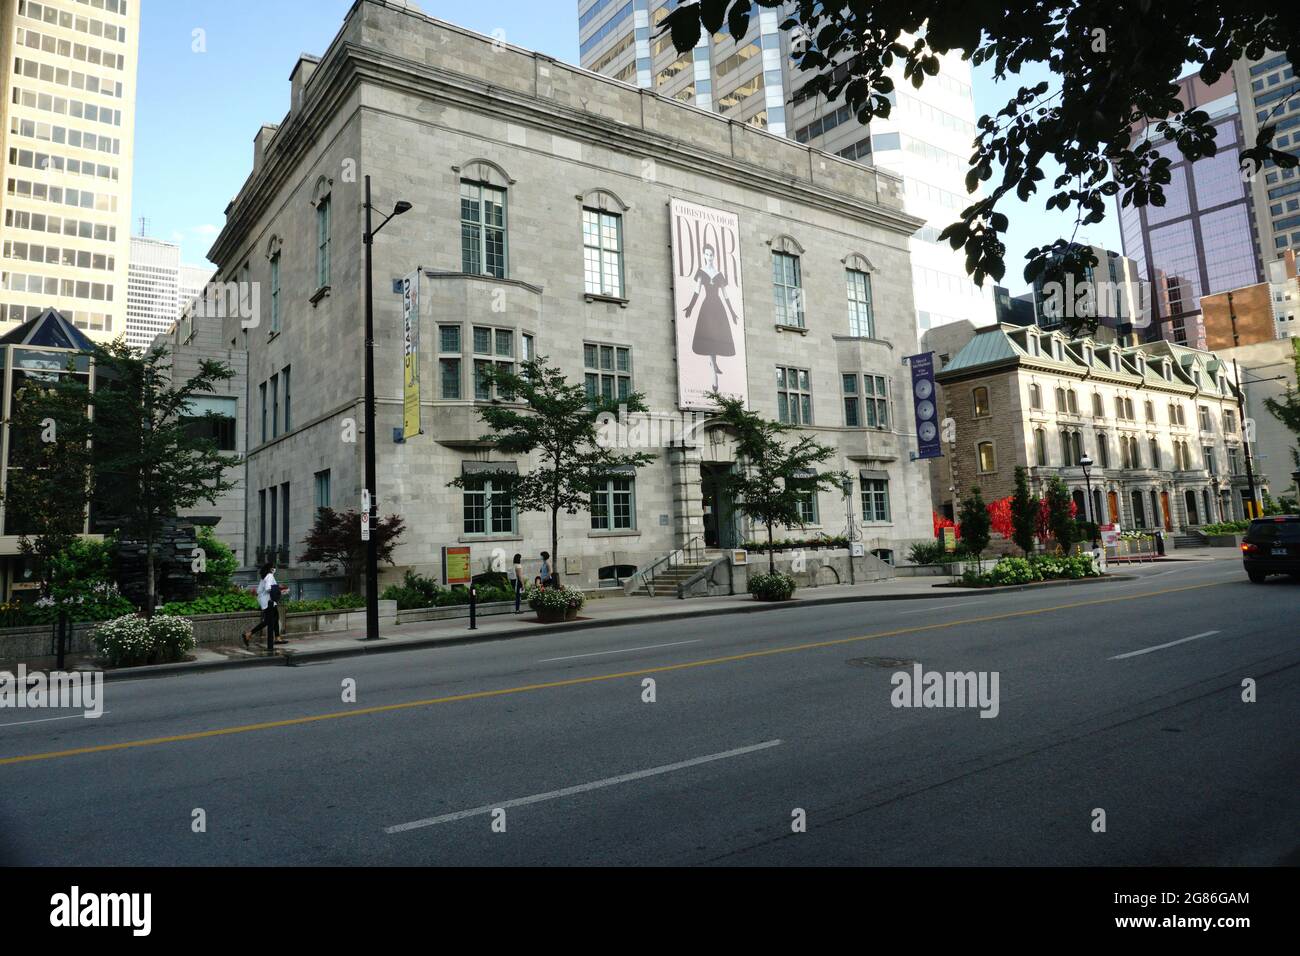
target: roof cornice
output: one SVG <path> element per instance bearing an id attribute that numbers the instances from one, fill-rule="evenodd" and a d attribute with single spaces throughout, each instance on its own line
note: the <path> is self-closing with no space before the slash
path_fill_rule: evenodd
<path id="1" fill-rule="evenodd" d="M 837 214 L 848 216 L 908 237 L 924 225 L 924 220 L 878 203 L 852 198 L 804 179 L 794 178 L 681 141 L 641 126 L 630 126 L 550 100 L 494 86 L 466 75 L 437 68 L 380 50 L 337 39 L 309 82 L 303 104 L 286 119 L 268 145 L 268 152 L 260 169 L 250 176 L 228 209 L 226 225 L 212 247 L 208 258 L 223 265 L 238 252 L 240 243 L 283 186 L 344 102 L 363 84 L 372 84 L 477 112 L 504 122 L 529 125 L 632 155 L 679 166 L 733 185 L 759 189 Z M 894 178 L 875 169 L 867 171 L 880 183 Z M 844 163 L 840 157 L 809 149 L 809 161 L 820 155 Z M 739 124 L 718 116 L 720 133 Z M 646 90 L 640 95 L 661 98 Z"/>

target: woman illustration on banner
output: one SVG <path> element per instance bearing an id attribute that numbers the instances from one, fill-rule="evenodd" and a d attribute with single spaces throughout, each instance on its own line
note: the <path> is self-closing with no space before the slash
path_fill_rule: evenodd
<path id="1" fill-rule="evenodd" d="M 697 284 L 695 293 L 683 314 L 689 318 L 697 303 L 700 302 L 691 350 L 696 354 L 709 356 L 713 372 L 713 391 L 719 389 L 721 371 L 717 360 L 719 356 L 734 356 L 736 352 L 729 322 L 739 325 L 739 319 L 726 294 L 728 283 L 726 276 L 716 267 L 716 251 L 712 245 L 706 244 L 702 251 L 702 264 L 693 277 Z"/>

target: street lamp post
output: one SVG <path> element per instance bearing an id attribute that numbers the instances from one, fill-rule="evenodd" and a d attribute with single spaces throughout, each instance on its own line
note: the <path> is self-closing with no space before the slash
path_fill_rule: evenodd
<path id="1" fill-rule="evenodd" d="M 375 235 L 392 219 L 410 210 L 411 204 L 405 201 L 397 201 L 391 214 L 387 215 L 377 227 L 372 227 L 371 177 L 366 174 L 364 182 L 365 231 L 363 235 L 365 284 L 364 318 L 365 326 L 365 362 L 364 385 L 365 420 L 365 488 L 369 498 L 368 521 L 370 533 L 366 542 L 366 640 L 379 640 L 377 522 L 375 407 L 372 248 Z"/>
<path id="2" fill-rule="evenodd" d="M 1092 546 L 1095 551 L 1098 545 L 1096 531 L 1097 527 L 1096 516 L 1093 507 L 1090 482 L 1090 471 L 1093 464 L 1091 457 L 1086 454 L 1079 460 L 1084 474 L 1086 491 L 1085 514 L 1093 530 L 1092 539 Z"/>

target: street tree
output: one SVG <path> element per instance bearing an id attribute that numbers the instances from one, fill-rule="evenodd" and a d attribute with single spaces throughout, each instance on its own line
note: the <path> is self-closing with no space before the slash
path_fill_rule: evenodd
<path id="1" fill-rule="evenodd" d="M 1018 465 L 1015 470 L 1015 491 L 1011 502 L 1013 532 L 1012 537 L 1014 542 L 1028 556 L 1033 552 L 1038 518 L 1041 507 L 1041 501 L 1030 493 L 1026 468 Z"/>
<path id="2" fill-rule="evenodd" d="M 28 373 L 27 380 L 13 395 L 9 420 L 9 461 L 4 499 L 8 534 L 18 534 L 20 552 L 31 559 L 42 597 L 49 597 L 58 584 L 56 557 L 70 547 L 85 530 L 86 516 L 93 490 L 91 424 L 88 414 L 91 398 L 87 384 L 75 373 L 75 359 L 71 360 L 66 373 Z"/>
<path id="3" fill-rule="evenodd" d="M 805 527 L 800 505 L 812 494 L 839 489 L 848 477 L 844 472 L 820 472 L 817 467 L 835 454 L 835 449 L 820 443 L 811 435 L 799 433 L 797 426 L 769 419 L 747 409 L 743 399 L 713 391 L 708 398 L 719 406 L 714 418 L 734 434 L 739 466 L 725 478 L 726 489 L 740 513 L 766 527 L 768 547 L 769 573 L 774 573 L 773 530 L 775 526 Z"/>
<path id="4" fill-rule="evenodd" d="M 92 434 L 95 448 L 96 500 L 102 513 L 118 523 L 123 536 L 144 543 L 146 562 L 146 616 L 151 616 L 157 602 L 157 568 L 159 540 L 167 521 L 202 501 L 211 504 L 236 485 L 226 477 L 226 470 L 241 462 L 238 456 L 222 454 L 214 440 L 200 435 L 192 425 L 196 418 L 216 418 L 215 414 L 195 415 L 194 401 L 210 394 L 235 375 L 229 365 L 202 359 L 194 376 L 178 382 L 169 367 L 167 347 L 158 346 L 138 355 L 121 337 L 110 344 L 97 344 L 92 354 L 96 372 Z"/>
<path id="5" fill-rule="evenodd" d="M 341 512 L 328 507 L 317 508 L 314 524 L 304 539 L 305 549 L 299 558 L 300 562 L 321 564 L 326 574 L 340 573 L 347 578 L 349 590 L 358 594 L 367 556 L 367 542 L 362 540 L 361 513 L 355 509 Z M 405 529 L 405 519 L 399 515 L 392 514 L 385 518 L 376 519 L 370 530 L 371 538 L 375 542 L 379 562 L 392 565 L 394 550 Z"/>
<path id="6" fill-rule="evenodd" d="M 1048 526 L 1053 537 L 1064 553 L 1069 553 L 1077 537 L 1077 526 L 1075 520 L 1076 507 L 1067 487 L 1059 477 L 1053 477 L 1048 483 L 1045 499 Z"/>
<path id="7" fill-rule="evenodd" d="M 959 520 L 963 549 L 974 556 L 982 565 L 982 555 L 989 545 L 991 536 L 991 519 L 979 487 L 975 485 L 962 501 L 959 512 Z"/>
<path id="8" fill-rule="evenodd" d="M 638 468 L 656 459 L 646 452 L 618 452 L 600 437 L 602 423 L 627 413 L 644 412 L 648 409 L 640 392 L 614 398 L 589 394 L 584 383 L 570 383 L 558 367 L 547 365 L 545 355 L 521 364 L 518 373 L 507 367 L 490 366 L 478 374 L 481 385 L 500 397 L 489 404 L 478 407 L 480 418 L 492 430 L 481 438 L 504 456 L 533 458 L 535 466 L 520 474 L 499 475 L 514 508 L 520 512 L 541 512 L 550 515 L 552 569 L 556 577 L 560 577 L 559 513 L 573 514 L 590 509 L 592 496 L 616 471 Z M 482 480 L 482 476 L 460 476 L 448 484 L 463 489 Z"/>
<path id="9" fill-rule="evenodd" d="M 1046 66 L 1054 81 L 1019 86 L 996 115 L 980 117 L 965 182 L 972 201 L 939 237 L 966 253 L 966 267 L 976 283 L 1004 277 L 1008 213 L 999 207 L 1011 197 L 1027 203 L 1046 186 L 1044 160 L 1050 158 L 1060 167 L 1046 194 L 1045 209 L 1076 212 L 1073 236 L 1029 251 L 1023 277 L 1060 282 L 1098 263 L 1088 246 L 1074 240 L 1080 230 L 1104 220 L 1109 200 L 1118 196 L 1122 207 L 1163 206 L 1172 163 L 1215 156 L 1215 132 L 1207 111 L 1180 103 L 1175 82 L 1191 62 L 1207 84 L 1217 82 L 1242 57 L 1256 59 L 1273 50 L 1300 64 L 1300 22 L 1293 5 L 1275 0 L 1185 0 L 1176 4 L 1144 0 L 967 0 L 955 14 L 951 0 L 797 0 L 781 28 L 791 32 L 794 62 L 808 77 L 800 93 L 844 100 L 862 124 L 891 115 L 895 90 L 893 71 L 917 89 L 940 73 L 940 55 L 956 53 L 976 66 L 989 63 L 1000 83 Z M 784 6 L 786 0 L 701 0 L 677 6 L 661 24 L 679 53 L 693 49 L 705 31 L 743 38 L 756 12 Z M 1290 169 L 1298 157 L 1272 147 L 1277 122 L 1300 93 L 1291 89 L 1268 108 L 1256 142 L 1241 151 L 1242 175 L 1253 176 L 1266 161 Z M 1090 330 L 1097 318 L 1066 314 L 1063 321 L 1073 332 Z M 1177 152 L 1154 148 L 1162 138 L 1174 142 Z"/>

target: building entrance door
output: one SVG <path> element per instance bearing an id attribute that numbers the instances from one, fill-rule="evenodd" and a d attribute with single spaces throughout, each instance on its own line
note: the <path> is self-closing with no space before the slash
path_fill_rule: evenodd
<path id="1" fill-rule="evenodd" d="M 728 549 L 733 548 L 737 545 L 736 522 L 734 504 L 727 493 L 725 483 L 726 477 L 731 471 L 732 465 L 703 463 L 701 467 L 701 486 L 704 515 L 704 534 L 706 547 Z"/>
<path id="2" fill-rule="evenodd" d="M 1119 523 L 1119 504 L 1117 492 L 1109 491 L 1107 497 L 1107 501 L 1110 523 L 1115 524 Z"/>
<path id="3" fill-rule="evenodd" d="M 1160 502 L 1163 518 L 1164 531 L 1168 532 L 1172 532 L 1172 522 L 1169 495 L 1167 491 L 1161 491 Z"/>

